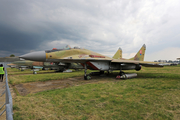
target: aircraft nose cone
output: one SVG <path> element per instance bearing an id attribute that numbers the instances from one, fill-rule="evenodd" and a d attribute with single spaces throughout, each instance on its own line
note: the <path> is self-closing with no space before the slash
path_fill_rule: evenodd
<path id="1" fill-rule="evenodd" d="M 27 60 L 38 61 L 46 61 L 46 55 L 45 51 L 36 51 L 38 52 L 33 52 L 29 53 L 19 56 L 19 58 L 22 58 Z"/>

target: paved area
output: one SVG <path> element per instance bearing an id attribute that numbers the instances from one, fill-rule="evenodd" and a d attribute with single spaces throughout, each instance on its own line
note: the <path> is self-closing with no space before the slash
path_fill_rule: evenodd
<path id="1" fill-rule="evenodd" d="M 6 94 L 4 94 L 3 96 L 1 96 L 5 89 L 5 87 L 3 87 L 5 85 L 5 81 L 2 82 L 0 82 L 0 95 L 1 97 L 0 97 L 0 108 L 5 103 L 5 96 L 6 96 Z M 3 113 L 0 117 L 0 120 L 6 120 L 6 112 Z M 2 109 L 0 109 L 0 113 L 5 109 L 5 106 Z M 3 88 L 2 87 L 3 87 Z"/>
<path id="2" fill-rule="evenodd" d="M 2 93 L 5 91 L 5 87 L 3 87 L 5 85 L 5 78 L 4 78 L 3 82 L 0 82 L 0 95 L 1 97 L 0 97 L 0 107 L 3 106 L 4 103 L 5 103 L 6 100 L 5 99 L 6 99 L 6 94 L 4 94 L 2 95 Z M 14 93 L 13 88 L 11 87 L 11 85 L 9 85 L 9 89 L 10 89 L 11 94 L 12 98 L 15 98 L 16 95 L 15 95 L 15 93 Z M 6 120 L 6 112 L 4 112 L 0 117 L 0 120 Z M 0 109 L 0 113 L 3 112 L 3 110 L 5 109 L 5 106 L 3 108 Z M 2 95 L 2 96 L 1 95 Z"/>

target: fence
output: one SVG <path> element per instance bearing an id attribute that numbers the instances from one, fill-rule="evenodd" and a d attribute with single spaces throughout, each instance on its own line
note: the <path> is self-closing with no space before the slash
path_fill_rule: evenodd
<path id="1" fill-rule="evenodd" d="M 9 87 L 8 82 L 8 76 L 6 68 L 5 69 L 5 86 L 4 84 L 3 88 L 6 87 L 5 91 L 1 94 L 1 98 L 6 92 L 6 99 L 5 97 L 6 101 L 5 102 L 0 108 L 1 110 L 6 104 L 6 108 L 0 113 L 0 117 L 6 110 L 6 120 L 13 120 L 13 105 L 12 98 Z"/>
<path id="2" fill-rule="evenodd" d="M 13 62 L 0 62 L 1 65 L 2 63 L 4 67 L 7 68 L 10 66 L 6 65 L 11 63 Z"/>

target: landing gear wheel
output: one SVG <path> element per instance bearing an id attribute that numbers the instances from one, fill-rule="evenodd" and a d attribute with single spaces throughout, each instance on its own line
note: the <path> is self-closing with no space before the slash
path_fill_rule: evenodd
<path id="1" fill-rule="evenodd" d="M 87 76 L 84 76 L 84 80 L 87 80 Z"/>
<path id="2" fill-rule="evenodd" d="M 90 80 L 91 78 L 89 74 L 86 74 L 87 66 L 86 62 L 84 65 L 85 65 L 84 69 L 85 68 L 84 74 L 85 72 L 84 76 L 84 80 Z"/>
<path id="3" fill-rule="evenodd" d="M 92 78 L 88 75 L 86 76 L 84 76 L 84 80 L 90 80 Z"/>
<path id="4" fill-rule="evenodd" d="M 56 70 L 56 72 L 63 72 L 63 70 Z"/>
<path id="5" fill-rule="evenodd" d="M 100 71 L 100 73 L 99 71 L 100 75 L 105 73 L 103 72 L 105 71 Z"/>
<path id="6" fill-rule="evenodd" d="M 125 73 L 121 71 L 119 74 L 121 76 L 123 76 Z"/>

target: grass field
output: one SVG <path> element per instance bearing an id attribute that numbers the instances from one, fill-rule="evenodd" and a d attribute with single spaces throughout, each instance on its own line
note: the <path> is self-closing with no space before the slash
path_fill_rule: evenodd
<path id="1" fill-rule="evenodd" d="M 135 119 L 155 119 L 166 120 L 172 119 L 176 120 L 180 119 L 180 66 L 167 66 L 163 68 L 147 68 L 143 67 L 141 71 L 124 71 L 127 72 L 136 72 L 139 76 L 136 78 L 124 80 L 110 80 L 113 78 L 109 78 L 109 82 L 98 83 L 94 83 L 76 86 L 68 87 L 70 88 L 59 89 L 41 92 L 35 94 L 31 94 L 24 96 L 17 95 L 15 99 L 13 104 L 14 120 L 32 120 L 36 119 L 41 120 L 76 119 L 80 119 L 84 120 L 89 119 L 120 119 L 124 120 Z M 31 82 L 30 77 L 34 81 L 44 81 L 58 79 L 62 79 L 70 77 L 81 76 L 84 74 L 82 70 L 77 72 L 69 73 L 51 73 L 32 75 L 14 75 L 15 71 L 9 78 L 11 84 L 16 84 L 28 82 Z"/>
<path id="2" fill-rule="evenodd" d="M 26 69 L 22 71 L 18 69 L 14 68 L 8 68 L 8 75 L 18 75 L 29 74 L 33 74 L 33 71 L 29 69 Z M 42 70 L 40 71 L 35 71 L 39 74 L 46 73 L 50 73 L 56 71 L 54 70 Z"/>
<path id="3" fill-rule="evenodd" d="M 10 76 L 9 79 L 10 84 L 14 84 L 12 85 L 23 83 L 31 82 L 44 81 L 54 80 L 59 79 L 63 79 L 71 77 L 83 76 L 84 73 L 81 71 L 76 71 L 78 72 L 66 73 L 55 73 L 39 74 L 34 74 L 36 75 L 32 74 L 28 75 L 24 75 Z"/>

